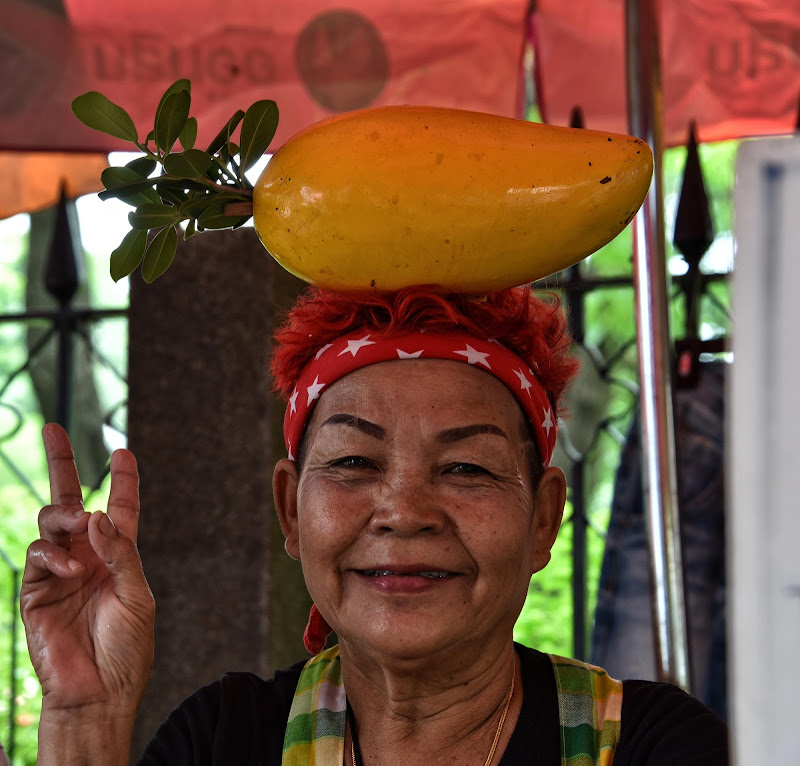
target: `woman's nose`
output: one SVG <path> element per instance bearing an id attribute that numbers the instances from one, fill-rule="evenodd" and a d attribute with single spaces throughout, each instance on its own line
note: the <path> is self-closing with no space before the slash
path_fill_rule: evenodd
<path id="1" fill-rule="evenodd" d="M 391 533 L 403 536 L 409 536 L 422 533 L 440 533 L 446 526 L 446 514 L 428 481 L 419 477 L 406 475 L 387 482 L 383 485 L 370 521 L 370 530 L 376 533 Z"/>

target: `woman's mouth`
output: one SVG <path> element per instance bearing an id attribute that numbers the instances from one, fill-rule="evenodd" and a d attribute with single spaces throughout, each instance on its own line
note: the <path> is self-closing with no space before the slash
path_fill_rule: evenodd
<path id="1" fill-rule="evenodd" d="M 426 566 L 425 567 L 381 568 L 355 570 L 362 582 L 384 594 L 399 595 L 406 595 L 424 592 L 441 587 L 446 583 L 453 581 L 459 574 Z"/>
<path id="2" fill-rule="evenodd" d="M 382 570 L 359 570 L 362 575 L 376 578 L 390 576 L 413 577 L 421 577 L 433 580 L 442 579 L 455 575 L 453 573 L 445 571 L 434 570 L 426 571 L 404 572 L 389 570 Z"/>

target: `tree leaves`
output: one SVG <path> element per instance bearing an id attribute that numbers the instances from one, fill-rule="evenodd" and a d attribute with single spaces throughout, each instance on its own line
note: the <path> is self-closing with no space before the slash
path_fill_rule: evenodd
<path id="1" fill-rule="evenodd" d="M 229 119 L 205 151 L 195 148 L 198 131 L 197 119 L 189 116 L 191 105 L 191 82 L 181 78 L 170 85 L 161 97 L 154 116 L 153 128 L 140 144 L 134 123 L 126 111 L 97 92 L 86 93 L 73 100 L 72 108 L 77 118 L 90 127 L 135 144 L 143 155 L 120 167 L 106 168 L 101 177 L 105 190 L 98 195 L 102 199 L 117 198 L 136 208 L 127 216 L 132 229 L 112 253 L 110 266 L 112 279 L 118 280 L 130 275 L 141 264 L 142 278 L 151 283 L 169 267 L 175 257 L 180 227 L 185 240 L 205 229 L 237 228 L 251 219 L 253 187 L 244 174 L 266 151 L 275 134 L 278 122 L 278 108 L 273 100 L 256 101 L 247 111 L 239 110 Z M 232 137 L 241 123 L 239 145 Z M 148 244 L 148 233 L 156 232 Z M 163 172 L 154 174 L 160 163 Z M 173 151 L 180 140 L 180 151 Z"/>
<path id="2" fill-rule="evenodd" d="M 101 180 L 106 190 L 117 192 L 112 195 L 131 205 L 137 206 L 147 202 L 160 203 L 160 197 L 152 187 L 153 182 L 142 177 L 134 168 L 126 167 L 108 167 L 101 173 Z"/>
<path id="3" fill-rule="evenodd" d="M 128 183 L 124 183 L 99 193 L 98 197 L 104 201 L 108 199 L 119 199 L 133 205 L 138 205 L 143 203 L 147 199 L 140 199 L 137 195 L 141 192 L 146 192 L 146 190 L 152 187 L 154 181 L 147 179 L 141 179 Z"/>
<path id="4" fill-rule="evenodd" d="M 74 99 L 71 106 L 74 114 L 81 122 L 91 128 L 118 138 L 135 143 L 138 138 L 136 128 L 129 114 L 121 107 L 112 102 L 99 92 L 88 92 Z"/>
<path id="5" fill-rule="evenodd" d="M 210 194 L 201 197 L 187 200 L 181 205 L 179 211 L 182 218 L 196 219 L 216 202 L 216 195 Z"/>
<path id="6" fill-rule="evenodd" d="M 129 276 L 140 264 L 144 256 L 147 236 L 146 231 L 140 230 L 131 230 L 124 237 L 121 244 L 110 255 L 110 272 L 112 279 L 116 282 L 125 277 Z"/>
<path id="7" fill-rule="evenodd" d="M 241 129 L 240 146 L 240 166 L 242 173 L 251 167 L 265 152 L 274 137 L 277 129 L 279 116 L 277 104 L 269 99 L 253 103 L 244 116 Z"/>
<path id="8" fill-rule="evenodd" d="M 151 283 L 168 269 L 174 259 L 177 248 L 178 236 L 174 225 L 160 231 L 152 240 L 147 248 L 142 265 L 142 276 L 146 283 Z"/>
<path id="9" fill-rule="evenodd" d="M 203 177 L 213 161 L 212 156 L 208 153 L 198 149 L 189 149 L 183 152 L 171 154 L 164 159 L 164 168 L 168 174 L 180 177 L 192 178 Z"/>
<path id="10" fill-rule="evenodd" d="M 139 157 L 127 163 L 125 167 L 133 170 L 138 173 L 141 177 L 146 178 L 150 176 L 155 170 L 157 165 L 156 161 L 146 157 Z"/>
<path id="11" fill-rule="evenodd" d="M 241 110 L 237 110 L 234 114 L 223 127 L 209 145 L 207 150 L 209 154 L 216 154 L 227 144 L 236 128 L 245 116 L 245 112 Z"/>
<path id="12" fill-rule="evenodd" d="M 184 150 L 189 150 L 193 148 L 196 141 L 198 126 L 197 119 L 189 116 L 179 136 L 179 140 Z"/>
<path id="13" fill-rule="evenodd" d="M 197 219 L 197 226 L 199 230 L 206 230 L 234 228 L 249 220 L 250 216 L 236 216 L 226 215 L 225 210 L 226 200 L 217 200 L 200 215 Z"/>
<path id="14" fill-rule="evenodd" d="M 174 206 L 160 203 L 156 204 L 152 203 L 144 203 L 136 208 L 136 210 L 128 214 L 128 220 L 133 229 L 148 230 L 176 224 L 179 220 L 179 210 Z"/>
<path id="15" fill-rule="evenodd" d="M 161 98 L 157 107 L 154 121 L 158 122 L 160 114 L 168 97 L 173 94 L 178 93 L 185 90 L 191 94 L 191 82 L 187 79 L 179 79 L 167 88 Z"/>
<path id="16" fill-rule="evenodd" d="M 169 153 L 185 125 L 189 115 L 191 97 L 188 90 L 182 90 L 170 93 L 163 99 L 162 105 L 157 112 L 154 129 L 154 140 L 157 148 L 165 154 Z"/>

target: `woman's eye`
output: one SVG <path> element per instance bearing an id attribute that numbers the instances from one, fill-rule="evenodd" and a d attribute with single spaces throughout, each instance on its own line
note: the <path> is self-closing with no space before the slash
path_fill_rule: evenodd
<path id="1" fill-rule="evenodd" d="M 372 464 L 365 458 L 358 456 L 348 456 L 338 460 L 333 464 L 335 467 L 348 468 L 363 468 L 370 467 Z"/>
<path id="2" fill-rule="evenodd" d="M 450 467 L 448 470 L 451 473 L 469 475 L 487 475 L 489 472 L 481 466 L 470 463 L 459 463 Z"/>

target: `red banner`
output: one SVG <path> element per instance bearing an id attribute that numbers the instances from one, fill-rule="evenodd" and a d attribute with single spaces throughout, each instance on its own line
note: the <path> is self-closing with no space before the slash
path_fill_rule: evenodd
<path id="1" fill-rule="evenodd" d="M 665 142 L 669 145 L 685 143 L 689 120 L 697 121 L 702 142 L 752 135 L 788 133 L 794 130 L 800 92 L 800 2 L 796 0 L 661 0 L 660 23 Z M 626 131 L 624 0 L 538 0 L 534 23 L 543 113 L 548 122 L 567 125 L 573 106 L 583 107 L 587 129 Z"/>
<path id="2" fill-rule="evenodd" d="M 169 0 L 65 0 L 66 19 L 22 0 L 0 0 L 0 149 L 101 151 L 128 146 L 79 125 L 68 108 L 72 98 L 88 90 L 100 90 L 129 111 L 143 136 L 148 131 L 159 96 L 173 80 L 187 76 L 193 83 L 193 113 L 200 121 L 202 146 L 234 111 L 262 98 L 274 98 L 282 111 L 276 145 L 302 127 L 334 112 L 385 103 L 420 103 L 446 105 L 509 115 L 518 114 L 528 0 L 291 0 Z M 684 142 L 689 119 L 697 120 L 701 140 L 792 131 L 800 86 L 800 0 L 663 0 L 661 18 L 665 134 L 668 145 Z M 573 105 L 583 106 L 588 128 L 626 131 L 623 0 L 538 0 L 534 17 L 538 69 L 545 119 L 565 125 Z"/>
<path id="3" fill-rule="evenodd" d="M 198 147 L 207 144 L 234 111 L 266 97 L 277 101 L 282 116 L 274 147 L 297 130 L 334 112 L 388 103 L 419 103 L 452 106 L 507 115 L 519 114 L 521 62 L 528 0 L 445 0 L 399 3 L 394 0 L 227 0 L 135 0 L 65 0 L 68 21 L 16 0 L 0 0 L 0 149 L 55 150 L 107 150 L 131 147 L 80 125 L 68 109 L 73 97 L 96 89 L 129 111 L 143 138 L 150 129 L 160 95 L 174 80 L 185 77 L 192 80 L 192 113 L 200 124 Z"/>

